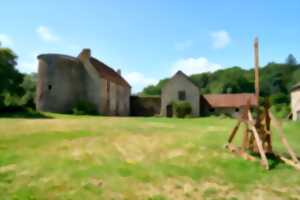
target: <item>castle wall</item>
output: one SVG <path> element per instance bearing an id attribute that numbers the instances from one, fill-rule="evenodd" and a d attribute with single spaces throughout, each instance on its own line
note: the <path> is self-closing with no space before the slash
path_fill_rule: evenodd
<path id="1" fill-rule="evenodd" d="M 84 99 L 84 82 L 86 75 L 85 71 L 82 66 L 80 62 L 68 57 L 61 56 L 55 55 L 45 55 L 39 57 L 38 78 L 37 94 L 36 101 L 37 105 L 37 110 L 41 111 L 56 112 L 70 112 L 78 100 Z"/>
<path id="2" fill-rule="evenodd" d="M 106 115 L 129 115 L 130 101 L 130 87 L 125 86 L 103 78 L 102 79 L 101 75 L 89 61 L 90 56 L 90 52 L 86 50 L 79 55 L 79 59 L 73 57 L 55 54 L 47 54 L 39 56 L 38 78 L 36 102 L 37 102 L 37 110 L 42 111 L 63 113 L 70 112 L 78 102 L 82 101 L 91 103 L 96 107 L 99 114 Z"/>

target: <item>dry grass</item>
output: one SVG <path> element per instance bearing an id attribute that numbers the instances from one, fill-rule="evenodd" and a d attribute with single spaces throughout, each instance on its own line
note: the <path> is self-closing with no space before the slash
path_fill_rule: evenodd
<path id="1" fill-rule="evenodd" d="M 186 119 L 143 118 L 81 117 L 62 115 L 51 115 L 52 119 L 0 119 L 0 199 L 150 199 L 154 200 L 163 199 L 300 199 L 300 173 L 280 163 L 275 168 L 268 172 L 264 171 L 257 163 L 250 163 L 234 156 L 223 149 L 228 134 L 236 121 L 228 119 L 212 118 Z M 292 145 L 299 154 L 300 146 L 299 124 L 287 123 L 285 127 Z M 281 151 L 279 144 L 275 142 L 275 147 Z"/>

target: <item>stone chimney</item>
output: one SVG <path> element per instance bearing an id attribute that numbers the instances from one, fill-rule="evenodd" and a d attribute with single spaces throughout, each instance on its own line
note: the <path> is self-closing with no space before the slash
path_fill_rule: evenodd
<path id="1" fill-rule="evenodd" d="M 78 57 L 80 61 L 84 62 L 82 63 L 89 61 L 89 60 L 91 56 L 91 50 L 87 48 L 86 48 L 82 50 Z"/>
<path id="2" fill-rule="evenodd" d="M 120 76 L 121 74 L 121 69 L 118 69 L 117 72 Z"/>

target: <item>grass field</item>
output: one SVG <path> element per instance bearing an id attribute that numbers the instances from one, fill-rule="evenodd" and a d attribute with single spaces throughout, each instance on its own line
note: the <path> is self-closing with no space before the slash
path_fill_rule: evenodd
<path id="1" fill-rule="evenodd" d="M 270 172 L 263 170 L 258 163 L 245 161 L 229 153 L 223 148 L 229 133 L 235 124 L 235 120 L 218 118 L 178 119 L 154 118 L 124 118 L 75 116 L 47 114 L 49 118 L 30 119 L 12 118 L 0 118 L 0 199 L 103 199 L 107 200 L 130 199 L 162 200 L 169 199 L 264 199 L 300 199 L 300 172 L 281 163 L 275 164 Z M 291 145 L 300 155 L 300 124 L 290 122 L 286 122 L 284 126 Z M 281 153 L 283 148 L 278 142 L 278 138 L 274 138 L 274 148 Z"/>

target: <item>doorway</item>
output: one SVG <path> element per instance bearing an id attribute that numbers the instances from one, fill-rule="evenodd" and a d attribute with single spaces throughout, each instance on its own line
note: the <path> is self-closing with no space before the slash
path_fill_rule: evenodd
<path id="1" fill-rule="evenodd" d="M 166 113 L 167 117 L 173 117 L 173 108 L 172 104 L 168 104 L 170 105 L 167 105 L 166 109 Z"/>

